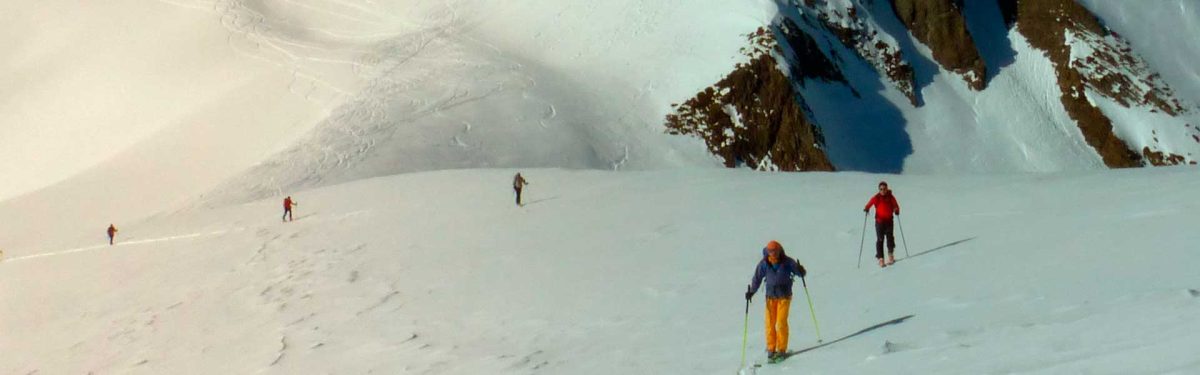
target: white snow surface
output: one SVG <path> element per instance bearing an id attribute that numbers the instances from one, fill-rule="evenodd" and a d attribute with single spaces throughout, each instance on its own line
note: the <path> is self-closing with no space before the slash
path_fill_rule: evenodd
<path id="1" fill-rule="evenodd" d="M 858 126 L 826 130 L 832 158 L 862 170 L 879 169 L 877 155 L 847 152 L 836 147 L 881 141 L 854 136 L 880 118 L 903 118 L 912 148 L 895 175 L 840 173 L 781 174 L 722 169 L 697 140 L 663 135 L 660 124 L 669 107 L 719 79 L 739 61 L 746 34 L 775 18 L 775 2 L 681 1 L 273 1 L 189 0 L 80 2 L 45 0 L 0 3 L 0 176 L 0 373 L 522 373 L 615 374 L 734 373 L 740 370 L 745 287 L 766 241 L 776 239 L 811 270 L 807 281 L 825 344 L 757 373 L 1192 373 L 1200 371 L 1193 349 L 1200 340 L 1200 277 L 1192 263 L 1200 176 L 1195 167 L 1105 171 L 1058 108 L 1054 83 L 1035 80 L 1050 64 L 1001 26 L 985 25 L 991 40 L 1011 40 L 1015 60 L 993 72 L 989 92 L 971 93 L 960 78 L 919 64 L 927 106 L 916 109 L 862 66 L 851 64 L 849 77 L 870 101 L 896 103 L 867 113 L 820 111 L 850 98 L 844 86 L 814 85 L 817 119 Z M 867 249 L 859 269 L 854 237 L 871 236 L 859 209 L 881 178 L 893 183 L 903 208 L 901 262 L 878 270 Z M 1168 42 L 1156 43 L 1111 21 L 1182 96 L 1197 98 L 1192 68 L 1170 59 Z M 792 349 L 812 348 L 817 338 L 800 285 L 792 305 Z M 1162 1 L 1146 9 L 1100 4 L 1100 14 L 1127 12 L 1130 25 L 1174 5 L 1194 15 L 1190 2 Z M 749 358 L 763 361 L 762 294 L 750 305 Z M 509 182 L 519 166 L 530 181 L 523 208 L 513 205 Z M 296 222 L 278 222 L 283 195 L 297 199 Z M 120 228 L 115 246 L 107 245 L 102 230 L 111 222 Z M 929 54 L 897 37 L 906 54 Z"/>
<path id="2" fill-rule="evenodd" d="M 387 373 L 480 374 L 528 373 L 611 374 L 733 373 L 739 370 L 745 306 L 742 294 L 766 241 L 775 239 L 810 270 L 806 280 L 824 345 L 756 371 L 760 374 L 924 373 L 1193 373 L 1200 370 L 1193 348 L 1200 340 L 1200 279 L 1193 262 L 1195 194 L 1200 178 L 1194 166 L 1057 175 L 937 176 L 885 176 L 851 173 L 784 174 L 714 169 L 637 172 L 526 170 L 525 207 L 514 206 L 509 186 L 511 171 L 499 169 L 428 172 L 370 179 L 297 193 L 296 221 L 281 224 L 279 199 L 172 214 L 123 225 L 115 246 L 103 245 L 100 232 L 62 233 L 33 247 L 9 247 L 0 266 L 0 373 Z M 896 266 L 878 269 L 869 248 L 856 268 L 864 218 L 860 209 L 881 177 L 892 183 L 902 208 Z M 814 348 L 818 338 L 799 279 L 791 308 L 791 349 Z M 749 306 L 749 361 L 763 361 L 762 294 Z"/>

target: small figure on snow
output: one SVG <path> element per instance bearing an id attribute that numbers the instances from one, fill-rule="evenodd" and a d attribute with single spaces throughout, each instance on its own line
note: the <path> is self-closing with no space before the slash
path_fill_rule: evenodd
<path id="1" fill-rule="evenodd" d="M 745 299 L 749 301 L 762 284 L 765 291 L 766 297 L 765 328 L 766 332 L 766 345 L 769 360 L 774 361 L 781 360 L 787 356 L 789 332 L 788 317 L 792 295 L 793 275 L 803 278 L 806 274 L 805 268 L 796 260 L 787 256 L 781 244 L 776 241 L 770 241 L 762 251 L 764 256 L 757 265 L 751 282 L 745 294 Z"/>
<path id="2" fill-rule="evenodd" d="M 886 181 L 881 181 L 878 186 L 879 192 L 870 199 L 864 209 L 864 213 L 868 213 L 873 206 L 875 209 L 875 224 L 877 237 L 876 244 L 876 257 L 880 267 L 884 267 L 895 263 L 894 251 L 896 247 L 893 228 L 893 218 L 900 215 L 900 209 L 897 200 L 890 190 Z M 885 264 L 883 248 L 886 239 L 888 251 L 888 257 Z"/>
<path id="3" fill-rule="evenodd" d="M 283 202 L 284 211 L 282 219 L 285 222 L 293 220 L 292 213 L 292 206 L 298 206 L 298 203 L 294 202 L 290 196 L 287 196 Z"/>
<path id="4" fill-rule="evenodd" d="M 114 244 L 114 241 L 115 235 L 118 231 L 118 229 L 114 225 L 110 223 L 110 225 L 107 229 L 107 234 L 109 239 L 110 245 L 110 246 Z"/>
<path id="5" fill-rule="evenodd" d="M 529 184 L 522 176 L 519 172 L 514 176 L 513 183 L 513 188 L 515 192 L 516 196 L 516 203 L 518 206 L 522 206 L 521 197 L 522 190 L 524 186 Z"/>

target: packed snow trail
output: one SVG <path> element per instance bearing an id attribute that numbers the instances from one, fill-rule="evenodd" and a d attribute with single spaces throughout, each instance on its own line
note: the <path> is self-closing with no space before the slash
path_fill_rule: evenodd
<path id="1" fill-rule="evenodd" d="M 222 235 L 233 232 L 241 231 L 245 229 L 235 229 L 201 233 L 197 233 L 164 237 L 159 238 L 135 240 L 123 241 L 116 241 L 113 245 L 105 244 L 76 248 L 65 250 L 13 257 L 8 259 L 0 259 L 0 261 L 12 262 L 47 257 L 59 256 L 83 252 L 94 251 L 102 249 L 111 249 L 128 246 L 148 244 L 196 238 Z"/>

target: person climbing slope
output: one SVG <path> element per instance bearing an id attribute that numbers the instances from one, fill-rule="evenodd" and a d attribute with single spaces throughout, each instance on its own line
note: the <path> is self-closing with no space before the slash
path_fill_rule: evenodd
<path id="1" fill-rule="evenodd" d="M 515 192 L 516 196 L 516 204 L 522 207 L 521 196 L 524 185 L 525 186 L 530 184 L 524 179 L 522 175 L 518 172 L 514 177 L 513 182 L 513 188 Z"/>
<path id="2" fill-rule="evenodd" d="M 762 251 L 764 255 L 757 265 L 751 282 L 745 294 L 745 298 L 748 302 L 762 285 L 766 295 L 765 329 L 766 333 L 766 347 L 769 360 L 776 361 L 786 356 L 788 346 L 789 332 L 788 319 L 792 295 L 793 275 L 803 278 L 806 274 L 805 268 L 796 260 L 787 256 L 782 246 L 778 241 L 771 240 Z"/>
<path id="3" fill-rule="evenodd" d="M 283 202 L 284 211 L 282 220 L 286 222 L 287 221 L 293 221 L 292 214 L 292 210 L 293 206 L 298 206 L 298 203 L 295 203 L 290 196 L 287 196 Z"/>
<path id="4" fill-rule="evenodd" d="M 115 235 L 118 231 L 118 230 L 115 226 L 115 225 L 110 223 L 110 225 L 107 229 L 107 234 L 109 239 L 110 245 L 110 246 L 114 244 L 114 241 Z"/>
<path id="5" fill-rule="evenodd" d="M 877 239 L 876 242 L 876 257 L 880 267 L 884 267 L 895 263 L 894 251 L 896 247 L 894 233 L 894 216 L 898 216 L 900 212 L 899 204 L 889 188 L 886 181 L 881 181 L 878 185 L 879 192 L 870 199 L 864 209 L 864 213 L 868 213 L 873 206 L 875 210 L 876 228 Z M 883 250 L 885 239 L 887 243 L 888 255 L 886 263 L 885 263 Z"/>

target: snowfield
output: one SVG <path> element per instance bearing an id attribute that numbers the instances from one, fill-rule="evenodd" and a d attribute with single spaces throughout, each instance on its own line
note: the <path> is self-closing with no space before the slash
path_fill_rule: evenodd
<path id="1" fill-rule="evenodd" d="M 117 246 L 104 246 L 101 231 L 60 234 L 37 248 L 7 248 L 0 270 L 1 373 L 535 373 L 604 374 L 733 373 L 739 370 L 744 303 L 741 296 L 766 241 L 774 238 L 811 270 L 807 280 L 825 345 L 761 369 L 757 373 L 1190 373 L 1200 370 L 1192 349 L 1200 340 L 1200 279 L 1192 261 L 1196 201 L 1188 199 L 1200 185 L 1195 167 L 1056 175 L 943 176 L 840 174 L 772 174 L 717 170 L 610 172 L 549 169 L 523 171 L 530 182 L 523 207 L 513 205 L 509 170 L 464 170 L 410 174 L 366 180 L 293 194 L 298 203 L 295 222 L 279 223 L 279 198 L 208 210 L 185 211 L 121 225 Z M 862 268 L 856 268 L 864 205 L 881 177 L 890 181 L 902 206 L 900 260 L 892 269 L 874 267 L 868 236 Z M 792 301 L 792 350 L 803 350 L 817 343 L 804 295 Z M 762 294 L 751 305 L 748 353 L 752 360 L 763 361 Z"/>
<path id="2" fill-rule="evenodd" d="M 740 61 L 745 36 L 778 16 L 777 1 L 672 0 L 558 1 L 177 0 L 37 1 L 0 2 L 0 261 L 0 374 L 322 374 L 787 374 L 1200 373 L 1200 272 L 1195 265 L 1198 169 L 1189 167 L 1109 171 L 1086 145 L 1057 101 L 1048 61 L 1000 23 L 972 23 L 992 77 L 988 91 L 971 92 L 958 76 L 918 64 L 924 107 L 914 108 L 864 62 L 846 64 L 847 75 L 874 111 L 846 111 L 847 88 L 815 83 L 806 88 L 819 121 L 846 126 L 826 129 L 833 158 L 854 170 L 904 173 L 765 173 L 724 169 L 699 140 L 665 135 L 662 124 L 670 108 L 723 77 Z M 745 288 L 768 240 L 777 240 L 807 267 L 814 318 L 798 284 L 791 308 L 791 348 L 799 353 L 781 364 L 741 368 Z M 1137 48 L 1185 102 L 1200 103 L 1196 13 L 1192 0 L 1132 4 L 1084 0 Z M 872 265 L 872 232 L 860 210 L 882 179 L 890 182 L 902 206 L 900 262 L 884 270 Z M 1167 134 L 1198 115 L 1170 120 L 1101 103 L 1106 111 Z M 761 293 L 749 308 L 748 363 L 764 362 Z M 515 205 L 510 185 L 517 170 L 530 181 L 523 208 Z M 289 194 L 298 202 L 294 222 L 280 222 L 281 200 Z M 999 10 L 969 2 L 967 18 L 995 17 Z M 927 48 L 898 39 L 906 55 L 930 60 Z M 901 142 L 873 136 L 881 118 Z M 120 229 L 113 247 L 103 233 L 110 222 Z M 860 153 L 839 145 L 880 146 Z"/>

